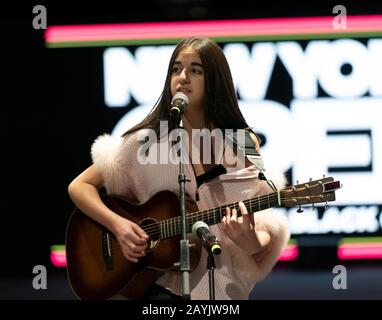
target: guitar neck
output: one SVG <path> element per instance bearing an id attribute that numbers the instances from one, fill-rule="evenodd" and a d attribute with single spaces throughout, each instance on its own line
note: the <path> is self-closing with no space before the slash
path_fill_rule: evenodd
<path id="1" fill-rule="evenodd" d="M 340 181 L 336 181 L 331 177 L 324 177 L 324 178 L 288 187 L 276 192 L 271 193 L 243 201 L 249 213 L 252 213 L 274 207 L 281 207 L 279 206 L 291 207 L 299 205 L 329 202 L 335 200 L 335 191 L 341 187 Z M 226 205 L 207 210 L 190 213 L 186 215 L 186 232 L 190 233 L 195 222 L 202 221 L 209 225 L 218 224 L 224 215 L 227 207 L 237 210 L 238 216 L 242 215 L 237 201 Z M 152 224 L 146 227 L 145 231 L 148 232 L 157 239 L 167 239 L 181 234 L 181 220 L 179 216 L 169 219 L 163 220 L 158 223 Z"/>
<path id="2" fill-rule="evenodd" d="M 186 214 L 186 225 L 187 233 L 192 232 L 192 227 L 196 221 L 204 221 L 207 225 L 212 225 L 220 223 L 222 218 L 225 214 L 225 211 L 228 206 L 231 210 L 236 208 L 238 216 L 242 216 L 242 214 L 237 201 L 226 205 L 207 210 Z M 249 212 L 251 213 L 279 206 L 280 204 L 279 192 L 275 192 L 243 201 L 243 202 Z M 160 238 L 165 239 L 180 235 L 181 233 L 181 220 L 179 216 L 173 218 L 161 221 L 160 224 Z"/>

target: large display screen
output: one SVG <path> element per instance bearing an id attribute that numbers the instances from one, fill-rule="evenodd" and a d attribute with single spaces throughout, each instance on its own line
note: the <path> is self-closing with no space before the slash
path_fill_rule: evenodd
<path id="1" fill-rule="evenodd" d="M 322 205 L 307 209 L 301 214 L 294 209 L 277 208 L 288 217 L 291 224 L 292 236 L 337 234 L 342 235 L 374 235 L 382 233 L 382 193 L 379 183 L 382 179 L 382 54 L 382 18 L 365 16 L 349 21 L 349 30 L 336 30 L 325 26 L 332 18 L 268 19 L 268 29 L 262 29 L 258 21 L 228 22 L 233 24 L 231 29 L 221 22 L 194 23 L 195 32 L 209 36 L 211 32 L 223 49 L 232 72 L 240 107 L 247 121 L 262 138 L 262 153 L 267 169 L 285 172 L 291 184 L 321 178 L 324 174 L 341 181 L 343 188 L 336 192 L 336 201 L 325 210 Z M 97 74 L 102 94 L 97 95 L 96 105 L 101 105 L 106 116 L 115 117 L 115 110 L 124 110 L 123 114 L 112 124 L 110 131 L 115 135 L 120 135 L 146 116 L 161 94 L 169 60 L 178 38 L 193 35 L 192 29 L 183 28 L 179 22 L 179 28 L 174 31 L 167 24 L 163 24 L 163 33 L 152 31 L 159 26 L 151 24 L 135 24 L 133 37 L 124 31 L 124 26 L 111 27 L 95 26 L 82 37 L 75 34 L 81 27 L 53 30 L 48 28 L 46 39 L 52 50 L 65 50 L 69 59 L 75 59 L 75 50 L 82 46 L 81 57 L 93 55 L 94 69 L 101 70 Z M 61 38 L 54 33 L 68 31 L 68 35 Z M 170 39 L 169 30 L 177 33 L 175 38 Z M 308 26 L 321 26 L 315 32 Z M 247 30 L 255 27 L 253 34 Z M 362 21 L 363 29 L 358 26 Z"/>

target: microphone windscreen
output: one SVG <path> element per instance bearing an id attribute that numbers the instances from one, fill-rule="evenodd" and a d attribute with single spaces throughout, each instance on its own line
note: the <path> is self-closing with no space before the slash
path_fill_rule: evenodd
<path id="1" fill-rule="evenodd" d="M 208 231 L 209 229 L 209 228 L 207 224 L 205 222 L 201 221 L 198 221 L 194 223 L 192 227 L 192 231 L 193 235 L 198 236 L 197 234 L 197 230 L 202 227 L 205 227 Z"/>
<path id="2" fill-rule="evenodd" d="M 189 99 L 188 98 L 185 94 L 181 92 L 177 92 L 173 97 L 171 103 L 172 104 L 174 104 L 176 100 L 180 100 L 187 105 L 189 103 Z"/>

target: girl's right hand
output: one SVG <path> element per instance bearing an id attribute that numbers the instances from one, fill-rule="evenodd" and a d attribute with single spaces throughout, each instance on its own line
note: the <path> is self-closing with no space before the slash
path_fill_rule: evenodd
<path id="1" fill-rule="evenodd" d="M 135 263 L 138 262 L 138 259 L 146 255 L 146 251 L 148 247 L 148 242 L 149 237 L 139 225 L 131 221 L 121 217 L 114 228 L 113 232 L 116 237 L 118 241 L 122 251 L 127 260 Z"/>

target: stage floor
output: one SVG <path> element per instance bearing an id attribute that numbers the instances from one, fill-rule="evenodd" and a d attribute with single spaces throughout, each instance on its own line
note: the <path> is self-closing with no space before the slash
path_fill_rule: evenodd
<path id="1" fill-rule="evenodd" d="M 311 270 L 293 268 L 290 266 L 276 266 L 272 273 L 263 281 L 258 283 L 250 295 L 250 299 L 258 300 L 279 299 L 283 300 L 308 299 L 382 299 L 382 261 L 375 261 L 377 262 L 364 264 L 346 265 L 347 271 L 347 289 L 333 289 L 333 278 L 338 275 L 333 273 L 331 268 Z M 0 277 L 0 300 L 71 300 L 76 299 L 67 280 L 65 269 L 48 271 L 47 286 L 47 290 L 34 290 L 32 284 L 33 275 L 20 277 Z"/>

